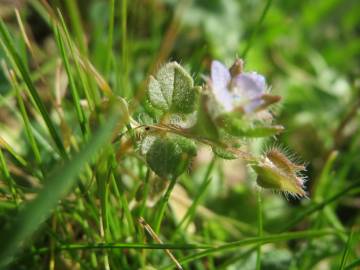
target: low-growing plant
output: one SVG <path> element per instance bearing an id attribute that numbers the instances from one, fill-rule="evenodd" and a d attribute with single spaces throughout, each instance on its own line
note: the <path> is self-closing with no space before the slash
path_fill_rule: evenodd
<path id="1" fill-rule="evenodd" d="M 359 179 L 348 184 L 345 178 L 355 175 L 350 161 L 335 173 L 340 182 L 333 184 L 335 162 L 345 138 L 343 131 L 356 116 L 357 105 L 343 118 L 330 141 L 334 141 L 311 185 L 305 185 L 306 166 L 275 141 L 294 132 L 287 124 L 312 117 L 315 113 L 284 122 L 279 111 L 282 96 L 270 79 L 253 70 L 252 60 L 246 57 L 273 1 L 267 2 L 240 55 L 245 59 L 234 58 L 228 68 L 213 51 L 206 55 L 201 48 L 195 48 L 192 57 L 185 47 L 175 50 L 173 59 L 183 52 L 182 63 L 170 61 L 175 40 L 182 21 L 189 28 L 196 20 L 190 17 L 206 18 L 203 27 L 211 44 L 214 33 L 221 34 L 212 22 L 219 17 L 227 24 L 238 5 L 233 1 L 211 3 L 184 1 L 177 6 L 170 1 L 161 2 L 160 7 L 176 6 L 174 14 L 165 20 L 168 27 L 162 46 L 157 40 L 143 41 L 148 32 L 135 27 L 150 22 L 149 31 L 155 36 L 161 18 L 136 17 L 128 6 L 135 7 L 138 1 L 89 1 L 90 12 L 80 10 L 77 1 L 38 1 L 34 0 L 15 10 L 14 21 L 0 19 L 0 117 L 2 121 L 0 125 L 0 268 L 24 269 L 208 269 L 313 269 L 321 262 L 345 270 L 360 264 L 354 245 L 358 239 L 357 225 L 349 226 L 359 218 L 341 218 L 336 208 L 340 199 L 347 198 L 346 204 L 354 205 L 355 195 L 359 193 Z M 30 32 L 37 29 L 22 19 L 26 12 L 34 12 L 48 33 L 43 44 Z M 234 183 L 225 178 L 227 164 L 237 164 L 236 171 L 245 175 L 243 181 Z M 166 16 L 166 11 L 156 11 L 156 1 L 145 1 L 143 10 Z M 90 36 L 81 18 L 83 12 L 93 29 Z M 348 152 L 348 159 L 357 155 L 355 138 Z M 127 34 L 132 29 L 141 32 L 140 37 Z M 197 163 L 205 156 L 207 161 L 201 165 Z M 287 66 L 288 70 L 295 73 L 296 68 Z M 193 8 L 183 14 L 189 4 Z M 297 107 L 298 115 L 305 112 Z M 127 18 L 134 15 L 134 22 Z M 156 52 L 157 58 L 149 59 Z M 302 134 L 299 140 L 308 138 Z"/>

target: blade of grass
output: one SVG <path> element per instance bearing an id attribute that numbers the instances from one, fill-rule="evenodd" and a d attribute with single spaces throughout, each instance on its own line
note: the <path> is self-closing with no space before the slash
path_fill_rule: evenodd
<path id="1" fill-rule="evenodd" d="M 359 258 L 355 260 L 349 264 L 345 267 L 345 270 L 355 269 L 355 267 L 360 265 L 360 258 Z"/>
<path id="2" fill-rule="evenodd" d="M 36 161 L 37 165 L 41 167 L 41 157 L 40 152 L 33 133 L 31 127 L 30 121 L 27 113 L 25 107 L 25 103 L 24 105 L 23 99 L 20 94 L 20 91 L 18 83 L 16 80 L 15 74 L 11 71 L 9 73 L 10 80 L 15 90 L 18 104 L 22 118 L 24 124 L 26 136 L 27 136 L 31 148 Z"/>
<path id="3" fill-rule="evenodd" d="M 325 196 L 329 189 L 331 184 L 330 180 L 331 180 L 330 174 L 332 170 L 337 157 L 338 157 L 338 151 L 334 151 L 329 154 L 329 155 L 323 168 L 320 176 L 314 184 L 315 189 L 314 194 L 314 199 L 315 201 L 319 201 L 323 200 Z"/>
<path id="4" fill-rule="evenodd" d="M 175 178 L 171 179 L 169 184 L 164 194 L 159 203 L 158 209 L 154 223 L 155 224 L 154 229 L 155 233 L 158 234 L 160 229 L 161 223 L 163 219 L 166 209 L 170 196 L 171 193 L 174 188 L 177 181 L 175 180 L 178 180 L 174 177 Z"/>
<path id="5" fill-rule="evenodd" d="M 108 201 L 109 193 L 109 184 L 111 180 L 111 169 L 109 172 L 109 168 L 111 163 L 112 156 L 112 150 L 109 146 L 104 149 L 101 155 L 99 164 L 97 166 L 96 173 L 96 177 L 98 192 L 98 196 L 100 200 L 99 222 L 99 226 L 100 236 L 103 242 L 107 242 L 110 238 L 109 229 L 109 217 L 108 219 L 109 207 Z M 104 269 L 110 269 L 109 260 L 109 255 L 106 249 L 105 251 L 104 249 L 103 256 Z"/>
<path id="6" fill-rule="evenodd" d="M 55 159 L 59 159 L 59 156 L 54 148 L 40 132 L 34 127 L 32 123 L 30 123 L 30 127 L 33 133 L 35 138 L 39 143 L 42 148 L 43 149 L 49 152 Z M 10 105 L 10 103 L 5 102 L 3 97 L 0 94 L 0 104 L 4 104 L 16 117 L 18 121 L 21 121 L 22 118 L 21 115 L 15 107 Z M 0 139 L 1 141 L 1 137 Z"/>
<path id="7" fill-rule="evenodd" d="M 60 36 L 60 32 L 59 28 L 55 24 L 54 28 L 55 38 L 57 42 L 65 68 L 69 82 L 70 90 L 73 99 L 73 103 L 75 107 L 76 113 L 80 126 L 83 135 L 86 137 L 88 133 L 88 130 L 85 117 L 85 114 L 80 104 L 80 101 L 79 92 L 77 88 L 69 62 L 69 60 L 65 51 L 64 43 L 62 37 Z"/>
<path id="8" fill-rule="evenodd" d="M 0 31 L 1 39 L 11 55 L 15 64 L 27 86 L 31 96 L 36 104 L 38 110 L 39 110 L 42 117 L 48 129 L 51 136 L 54 141 L 61 156 L 66 159 L 67 155 L 66 151 L 59 134 L 56 130 L 55 126 L 51 119 L 49 114 L 36 89 L 32 81 L 28 71 L 20 56 L 16 50 L 8 31 L 3 21 L 0 19 Z"/>
<path id="9" fill-rule="evenodd" d="M 120 30 L 121 28 L 121 57 L 120 61 L 121 65 L 121 82 L 122 96 L 125 97 L 129 97 L 128 88 L 128 80 L 127 82 L 128 74 L 128 51 L 127 42 L 128 44 L 127 37 L 127 0 L 121 0 L 121 7 L 120 11 L 121 25 Z"/>
<path id="10" fill-rule="evenodd" d="M 80 80 L 84 87 L 84 91 L 89 103 L 90 108 L 93 109 L 95 105 L 99 104 L 100 101 L 98 92 L 96 90 L 96 83 L 98 83 L 100 88 L 104 91 L 112 92 L 111 91 L 110 87 L 103 81 L 101 77 L 92 65 L 90 64 L 88 59 L 82 59 L 82 56 L 80 54 L 81 49 L 79 49 L 70 37 L 70 35 L 62 16 L 59 10 L 58 12 L 61 22 L 59 22 L 52 8 L 46 0 L 42 0 L 41 3 L 39 1 L 29 0 L 31 5 L 47 24 L 51 28 L 55 22 L 63 26 L 62 28 L 65 34 L 68 38 L 69 47 L 73 49 L 73 55 L 76 69 L 78 69 L 77 65 L 82 66 L 85 72 L 85 76 L 83 72 L 79 72 L 80 76 Z"/>
<path id="11" fill-rule="evenodd" d="M 109 27 L 107 45 L 107 51 L 105 69 L 105 73 L 108 77 L 109 75 L 110 70 L 112 62 L 113 61 L 111 61 L 114 56 L 113 55 L 113 40 L 114 28 L 115 8 L 115 0 L 109 0 L 109 8 L 110 12 L 109 19 Z"/>
<path id="12" fill-rule="evenodd" d="M 96 103 L 95 96 L 88 82 L 86 74 L 81 70 L 79 62 L 76 57 L 75 54 L 77 50 L 75 45 L 71 38 L 68 30 L 66 26 L 65 21 L 60 11 L 58 9 L 58 15 L 60 19 L 61 27 L 61 29 L 59 26 L 59 36 L 63 37 L 63 39 L 67 41 L 67 44 L 69 48 L 71 56 L 75 64 L 75 69 L 80 79 L 81 84 L 89 105 L 90 111 L 93 111 L 94 108 Z"/>
<path id="13" fill-rule="evenodd" d="M 138 221 L 140 224 L 155 241 L 160 244 L 163 244 L 162 240 L 159 237 L 153 230 L 149 224 L 147 224 L 145 220 L 141 217 L 139 217 Z M 179 270 L 183 270 L 182 266 L 179 263 L 176 258 L 169 249 L 164 249 L 165 252 L 174 263 Z"/>
<path id="14" fill-rule="evenodd" d="M 236 254 L 232 257 L 226 260 L 221 264 L 218 266 L 217 270 L 225 270 L 229 268 L 229 266 L 233 265 L 234 264 L 238 261 L 246 257 L 250 256 L 253 252 L 257 250 L 258 246 L 259 245 L 254 245 L 256 246 L 252 247 L 245 251 L 240 253 L 241 254 Z"/>
<path id="15" fill-rule="evenodd" d="M 338 232 L 333 230 L 323 230 L 313 231 L 309 230 L 311 231 L 293 232 L 261 237 L 252 237 L 242 240 L 233 242 L 208 249 L 204 251 L 178 259 L 179 263 L 186 263 L 208 256 L 212 255 L 221 251 L 229 251 L 244 246 L 256 244 L 260 244 L 273 243 L 282 241 L 286 241 L 294 239 L 311 238 L 319 237 L 324 236 L 331 234 L 338 234 Z M 162 270 L 171 269 L 172 265 L 169 265 L 164 267 L 160 268 Z"/>
<path id="16" fill-rule="evenodd" d="M 70 0 L 66 0 L 65 3 L 70 19 L 73 30 L 74 33 L 79 46 L 79 48 L 82 54 L 86 54 L 87 50 L 86 44 L 85 41 L 86 34 L 83 27 L 81 20 L 81 16 L 77 3 L 77 1 Z"/>
<path id="17" fill-rule="evenodd" d="M 323 168 L 320 176 L 314 185 L 315 189 L 314 196 L 314 201 L 317 202 L 324 200 L 328 195 L 326 197 L 326 193 L 332 194 L 334 189 L 334 183 L 331 182 L 331 179 L 334 179 L 331 174 L 332 173 L 334 164 L 338 155 L 338 151 L 332 151 L 329 155 Z M 331 207 L 326 206 L 323 210 L 324 215 L 320 216 L 325 218 L 332 224 L 335 229 L 343 230 L 345 229 L 341 222 L 338 218 L 334 210 L 335 204 Z M 343 241 L 346 242 L 346 237 L 343 235 Z"/>
<path id="18" fill-rule="evenodd" d="M 211 235 L 210 231 L 211 229 L 208 223 L 204 227 L 204 238 L 206 242 L 207 243 L 211 243 Z M 210 270 L 214 270 L 218 268 L 215 268 L 215 262 L 214 257 L 210 256 L 208 258 L 207 256 L 207 261 L 208 269 Z"/>
<path id="19" fill-rule="evenodd" d="M 69 244 L 59 245 L 55 247 L 55 251 L 57 252 L 71 250 L 81 250 L 114 249 L 144 249 L 163 250 L 167 249 L 174 250 L 186 250 L 203 249 L 207 249 L 213 246 L 206 244 L 169 244 L 165 243 L 161 244 L 143 243 L 90 243 L 80 244 L 76 243 L 74 244 Z M 38 254 L 47 253 L 49 249 L 47 246 L 43 248 L 35 249 L 32 253 L 32 255 Z"/>
<path id="20" fill-rule="evenodd" d="M 128 201 L 125 195 L 124 191 L 120 185 L 120 181 L 116 181 L 114 174 L 112 173 L 111 175 L 112 181 L 116 182 L 117 194 L 118 195 L 121 203 L 121 205 L 125 214 L 125 217 L 127 221 L 128 225 L 128 235 L 132 235 L 136 232 L 135 227 L 132 215 L 130 210 Z"/>
<path id="21" fill-rule="evenodd" d="M 2 174 L 3 179 L 6 181 L 16 206 L 19 202 L 19 198 L 15 185 L 16 185 L 15 182 L 11 176 L 8 168 L 1 148 L 0 149 L 0 166 Z"/>
<path id="22" fill-rule="evenodd" d="M 263 211 L 261 194 L 261 190 L 259 188 L 257 191 L 257 212 L 258 230 L 258 236 L 260 239 L 263 235 L 263 217 L 262 213 Z M 261 244 L 259 244 L 257 248 L 256 266 L 256 270 L 260 270 L 261 268 Z"/>
<path id="23" fill-rule="evenodd" d="M 57 205 L 59 199 L 66 195 L 74 184 L 77 176 L 86 164 L 92 160 L 102 146 L 111 139 L 112 131 L 118 122 L 119 118 L 119 111 L 112 110 L 103 126 L 102 125 L 81 151 L 76 154 L 72 159 L 65 162 L 64 165 L 54 170 L 43 189 L 33 201 L 29 202 L 19 214 L 12 225 L 1 233 L 0 238 L 0 243 L 7 243 L 0 246 L 0 268 L 9 263 L 20 247 L 22 242 L 33 234 L 34 232 L 51 212 L 53 208 Z"/>
<path id="24" fill-rule="evenodd" d="M 41 66 L 40 66 L 30 74 L 31 78 L 35 84 L 35 82 L 36 82 L 45 75 L 49 74 L 54 71 L 53 70 L 56 65 L 56 60 L 54 59 L 49 59 L 48 61 Z M 5 105 L 7 105 L 8 100 L 14 96 L 15 94 L 16 93 L 12 92 L 5 97 L 0 97 L 0 106 Z M 23 82 L 18 82 L 20 91 L 21 92 L 26 88 L 26 84 Z M 2 67 L 6 64 L 1 63 Z"/>
<path id="25" fill-rule="evenodd" d="M 263 244 L 268 243 L 272 243 L 296 239 L 320 237 L 333 234 L 336 235 L 340 232 L 333 230 L 323 230 L 313 231 L 306 231 L 296 232 L 277 234 L 269 236 L 258 237 L 254 237 L 221 245 L 201 244 L 191 244 L 183 243 L 179 244 L 165 243 L 161 244 L 143 243 L 85 243 L 63 244 L 55 247 L 55 251 L 58 252 L 68 250 L 82 250 L 105 249 L 156 249 L 161 250 L 165 249 L 176 250 L 191 250 L 202 249 L 206 251 L 185 257 L 179 260 L 181 262 L 189 262 L 220 251 L 227 251 L 241 247 L 261 243 Z M 32 251 L 32 255 L 45 253 L 49 251 L 49 247 L 42 247 L 44 248 L 39 248 Z M 160 269 L 167 269 L 172 266 L 166 266 Z"/>
<path id="26" fill-rule="evenodd" d="M 100 104 L 100 93 L 96 89 L 96 84 L 104 94 L 108 97 L 112 97 L 112 90 L 108 84 L 103 78 L 100 74 L 91 63 L 89 59 L 83 57 L 82 55 L 83 53 L 75 46 L 74 42 L 70 42 L 74 50 L 75 64 L 78 62 L 85 72 L 87 81 L 85 80 L 87 86 L 84 90 L 88 89 L 90 95 L 96 105 Z M 31 0 L 30 3 L 33 7 L 51 28 L 53 21 L 59 23 L 58 19 L 55 14 L 50 5 L 44 0 L 41 1 L 42 5 L 37 1 Z M 63 30 L 68 32 L 66 26 Z M 118 74 L 119 79 L 122 74 Z M 70 37 L 69 33 L 66 35 Z"/>
<path id="27" fill-rule="evenodd" d="M 354 229 L 352 229 L 348 237 L 348 238 L 345 249 L 344 250 L 341 261 L 339 268 L 339 270 L 343 270 L 345 267 L 348 256 L 349 253 L 352 245 L 352 241 L 354 233 Z"/>
<path id="28" fill-rule="evenodd" d="M 205 175 L 196 195 L 193 201 L 193 202 L 182 219 L 177 226 L 173 234 L 172 240 L 174 240 L 176 235 L 183 225 L 184 225 L 183 231 L 187 231 L 186 230 L 194 216 L 196 212 L 196 208 L 200 201 L 202 197 L 202 196 L 211 182 L 211 180 L 210 175 L 213 169 L 216 159 L 215 155 L 207 167 L 207 169 Z"/>
<path id="29" fill-rule="evenodd" d="M 27 161 L 25 160 L 19 155 L 16 152 L 1 136 L 0 138 L 0 149 L 2 148 L 7 150 L 11 155 L 21 166 L 25 168 L 29 168 L 29 165 Z"/>
<path id="30" fill-rule="evenodd" d="M 16 7 L 15 9 L 15 13 L 20 30 L 24 41 L 26 45 L 29 49 L 32 55 L 34 55 L 34 50 L 28 37 L 26 33 L 25 28 L 23 23 L 18 9 Z"/>
<path id="31" fill-rule="evenodd" d="M 150 168 L 149 170 L 148 168 L 146 174 L 144 181 L 143 188 L 143 197 L 141 203 L 141 204 L 139 212 L 139 216 L 144 216 L 144 215 L 146 208 L 146 203 L 148 198 L 149 192 L 149 183 L 151 172 Z"/>
<path id="32" fill-rule="evenodd" d="M 281 232 L 286 231 L 298 223 L 306 217 L 324 208 L 324 207 L 337 200 L 351 191 L 360 186 L 360 181 L 356 181 L 356 182 L 350 185 L 346 188 L 326 199 L 322 202 L 320 203 L 314 204 L 303 211 L 296 216 L 288 223 L 283 226 L 279 231 Z"/>

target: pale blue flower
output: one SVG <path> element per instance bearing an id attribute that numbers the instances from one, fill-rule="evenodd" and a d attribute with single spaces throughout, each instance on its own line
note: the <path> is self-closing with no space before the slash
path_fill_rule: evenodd
<path id="1" fill-rule="evenodd" d="M 232 112 L 230 111 L 240 110 L 247 114 L 255 112 L 265 104 L 265 102 L 263 98 L 266 93 L 266 82 L 264 76 L 261 75 L 255 72 L 242 72 L 241 67 L 238 73 L 232 75 L 228 68 L 218 61 L 213 61 L 211 65 L 211 80 L 210 85 L 215 98 L 219 104 L 221 104 L 223 108 L 226 112 Z"/>

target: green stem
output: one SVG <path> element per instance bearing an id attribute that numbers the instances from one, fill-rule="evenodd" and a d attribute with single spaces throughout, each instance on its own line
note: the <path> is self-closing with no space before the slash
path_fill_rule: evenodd
<path id="1" fill-rule="evenodd" d="M 77 40 L 80 50 L 83 54 L 87 54 L 87 49 L 85 39 L 85 33 L 81 20 L 81 16 L 77 3 L 77 1 L 70 0 L 66 0 L 65 3 L 70 19 L 76 40 Z"/>
<path id="2" fill-rule="evenodd" d="M 122 0 L 121 3 L 121 35 L 122 41 L 121 46 L 122 44 L 121 51 L 121 62 L 120 60 L 121 66 L 121 87 L 123 95 L 121 96 L 125 97 L 128 96 L 127 80 L 128 76 L 128 50 L 127 41 L 128 43 L 127 36 L 127 0 Z"/>
<path id="3" fill-rule="evenodd" d="M 208 249 L 214 247 L 208 244 L 154 244 L 148 243 L 88 243 L 84 244 L 69 244 L 59 245 L 54 248 L 55 252 L 75 250 L 94 250 L 99 249 L 97 250 L 108 249 L 143 249 L 162 250 L 166 249 L 175 250 L 181 250 Z M 34 255 L 46 253 L 49 251 L 49 247 L 44 247 L 37 249 L 33 250 L 32 253 Z"/>
<path id="4" fill-rule="evenodd" d="M 18 206 L 19 202 L 20 201 L 15 187 L 16 183 L 15 182 L 12 178 L 11 176 L 5 160 L 1 147 L 0 148 L 0 172 L 2 172 L 3 176 L 6 181 L 11 193 L 16 206 Z"/>
<path id="5" fill-rule="evenodd" d="M 172 191 L 175 186 L 176 182 L 176 178 L 174 177 L 171 181 L 165 193 L 160 202 L 158 214 L 156 218 L 155 223 L 154 229 L 155 233 L 158 233 L 159 231 L 162 220 L 163 219 L 166 208 L 168 202 Z"/>
<path id="6" fill-rule="evenodd" d="M 105 74 L 108 75 L 109 75 L 111 64 L 111 60 L 113 56 L 112 52 L 113 48 L 113 41 L 114 25 L 114 21 L 115 13 L 114 15 L 115 5 L 115 0 L 109 0 L 109 7 L 110 11 L 109 26 L 108 38 L 107 51 L 107 55 L 105 67 Z"/>
<path id="7" fill-rule="evenodd" d="M 196 208 L 206 189 L 210 183 L 211 181 L 210 175 L 214 166 L 216 160 L 216 156 L 214 156 L 207 168 L 205 175 L 196 195 L 191 205 L 188 209 L 186 213 L 181 220 L 177 226 L 174 233 L 173 232 L 173 237 L 170 239 L 174 240 L 176 236 L 182 227 L 185 232 L 196 212 Z"/>
<path id="8" fill-rule="evenodd" d="M 128 225 L 128 230 L 127 234 L 134 235 L 136 230 L 135 231 L 135 226 L 134 224 L 132 215 L 130 210 L 128 201 L 126 197 L 126 195 L 123 189 L 120 185 L 120 181 L 115 179 L 115 177 L 113 173 L 111 174 L 112 180 L 112 181 L 116 183 L 117 195 L 121 197 L 120 198 L 121 205 L 125 214 L 125 217 L 127 221 Z"/>
<path id="9" fill-rule="evenodd" d="M 314 231 L 312 230 L 308 230 L 310 231 L 293 232 L 261 237 L 252 237 L 242 240 L 237 241 L 222 245 L 207 249 L 203 251 L 178 259 L 179 263 L 183 263 L 183 264 L 202 258 L 209 256 L 222 251 L 229 251 L 234 249 L 238 249 L 239 247 L 257 244 L 276 243 L 274 242 L 286 241 L 294 239 L 312 238 L 319 237 L 327 235 L 332 234 L 338 235 L 340 232 L 333 230 L 318 230 Z M 172 269 L 173 265 L 170 265 L 160 268 L 161 270 L 168 269 Z"/>
<path id="10" fill-rule="evenodd" d="M 350 251 L 352 245 L 352 241 L 354 233 L 354 229 L 352 229 L 348 237 L 348 238 L 345 249 L 344 250 L 341 261 L 339 268 L 339 270 L 341 270 L 345 269 L 345 265 Z"/>
<path id="11" fill-rule="evenodd" d="M 151 172 L 150 169 L 147 169 L 146 175 L 144 181 L 143 192 L 143 196 L 142 201 L 139 212 L 139 216 L 142 217 L 144 216 L 144 214 L 146 206 L 147 199 L 149 192 L 149 184 L 150 176 Z"/>
<path id="12" fill-rule="evenodd" d="M 3 48 L 9 52 L 10 61 L 11 61 L 15 64 L 14 68 L 18 70 L 28 89 L 28 92 L 33 100 L 45 123 L 54 142 L 58 149 L 59 153 L 63 159 L 68 160 L 68 155 L 65 148 L 61 138 L 54 123 L 51 118 L 49 113 L 38 92 L 30 76 L 30 72 L 19 54 L 16 50 L 14 43 L 3 21 L 0 19 L 0 44 Z"/>
<path id="13" fill-rule="evenodd" d="M 292 232 L 288 233 L 276 234 L 270 236 L 256 237 L 252 237 L 242 240 L 228 243 L 221 245 L 199 244 L 186 244 L 182 243 L 178 244 L 165 243 L 161 244 L 141 243 L 103 243 L 67 244 L 59 245 L 54 248 L 56 252 L 67 250 L 83 250 L 106 249 L 146 249 L 161 250 L 165 249 L 176 250 L 205 250 L 203 251 L 180 259 L 181 262 L 187 262 L 192 261 L 196 258 L 200 258 L 217 252 L 230 250 L 239 248 L 239 247 L 262 243 L 263 244 L 268 243 L 272 243 L 291 240 L 295 239 L 312 238 L 320 237 L 328 235 L 337 235 L 341 232 L 334 230 L 307 230 L 309 231 Z M 47 253 L 49 251 L 49 247 L 37 248 L 31 252 L 31 255 Z"/>
<path id="14" fill-rule="evenodd" d="M 258 228 L 258 236 L 260 239 L 263 235 L 263 227 L 262 204 L 261 191 L 259 188 L 257 191 L 257 201 L 258 205 L 257 210 Z M 256 268 L 256 270 L 260 270 L 261 268 L 261 243 L 257 248 Z"/>

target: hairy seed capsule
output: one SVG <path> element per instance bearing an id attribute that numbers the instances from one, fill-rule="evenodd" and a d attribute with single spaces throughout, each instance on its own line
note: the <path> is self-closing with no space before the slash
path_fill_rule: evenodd
<path id="1" fill-rule="evenodd" d="M 286 155 L 281 152 L 277 149 L 271 149 L 262 157 L 260 161 L 256 164 L 252 166 L 258 175 L 257 179 L 257 183 L 260 187 L 277 190 L 296 196 L 303 197 L 307 195 L 304 189 L 304 178 L 299 175 L 300 171 L 305 169 L 303 165 L 299 165 L 294 163 L 287 158 Z"/>

